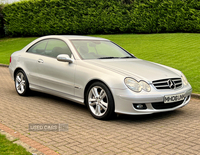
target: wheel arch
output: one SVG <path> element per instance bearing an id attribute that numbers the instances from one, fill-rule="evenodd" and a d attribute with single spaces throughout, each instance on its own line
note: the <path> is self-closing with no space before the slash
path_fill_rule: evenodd
<path id="1" fill-rule="evenodd" d="M 15 79 L 15 77 L 18 71 L 21 70 L 26 74 L 24 70 L 20 67 L 19 67 L 15 69 L 13 76 L 14 76 L 14 81 Z M 28 78 L 27 77 L 27 79 L 28 79 Z"/>
<path id="2" fill-rule="evenodd" d="M 115 108 L 115 103 L 113 94 L 110 88 L 106 83 L 101 80 L 97 79 L 93 79 L 89 81 L 85 87 L 84 92 L 84 104 L 86 105 L 85 101 L 86 103 L 86 95 L 87 91 L 91 85 L 95 82 L 100 82 L 104 84 L 109 90 L 111 93 L 114 103 L 114 110 Z"/>

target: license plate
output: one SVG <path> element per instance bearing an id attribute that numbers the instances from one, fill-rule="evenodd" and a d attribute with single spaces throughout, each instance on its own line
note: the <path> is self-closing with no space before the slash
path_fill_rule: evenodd
<path id="1" fill-rule="evenodd" d="M 181 94 L 171 95 L 164 96 L 164 103 L 171 103 L 179 101 L 184 100 L 184 93 Z"/>

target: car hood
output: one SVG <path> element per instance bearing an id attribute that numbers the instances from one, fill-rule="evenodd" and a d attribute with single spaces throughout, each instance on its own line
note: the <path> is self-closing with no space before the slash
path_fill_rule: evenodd
<path id="1" fill-rule="evenodd" d="M 162 79 L 171 78 L 175 78 L 180 77 L 180 75 L 179 71 L 169 67 L 162 65 L 139 59 L 111 59 L 107 60 L 87 60 L 87 62 L 93 65 L 112 71 L 123 75 L 127 77 L 132 77 L 136 79 L 137 80 L 145 80 L 150 82 L 155 80 Z"/>

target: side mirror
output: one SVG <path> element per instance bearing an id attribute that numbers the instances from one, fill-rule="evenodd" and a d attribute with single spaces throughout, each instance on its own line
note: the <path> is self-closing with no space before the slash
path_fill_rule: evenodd
<path id="1" fill-rule="evenodd" d="M 59 61 L 66 62 L 73 63 L 74 60 L 69 57 L 69 55 L 65 54 L 61 54 L 57 56 L 57 60 Z"/>

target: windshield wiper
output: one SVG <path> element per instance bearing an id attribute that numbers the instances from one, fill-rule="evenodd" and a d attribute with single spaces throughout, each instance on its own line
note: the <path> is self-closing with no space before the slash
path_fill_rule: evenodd
<path id="1" fill-rule="evenodd" d="M 127 56 L 125 57 L 121 57 L 122 59 L 125 58 L 136 58 L 134 57 Z"/>
<path id="2" fill-rule="evenodd" d="M 125 57 L 101 57 L 97 59 L 118 59 L 131 58 L 136 58 L 134 57 L 127 56 Z"/>
<path id="3" fill-rule="evenodd" d="M 116 57 L 101 57 L 99 58 L 97 59 L 109 59 L 118 58 Z"/>

